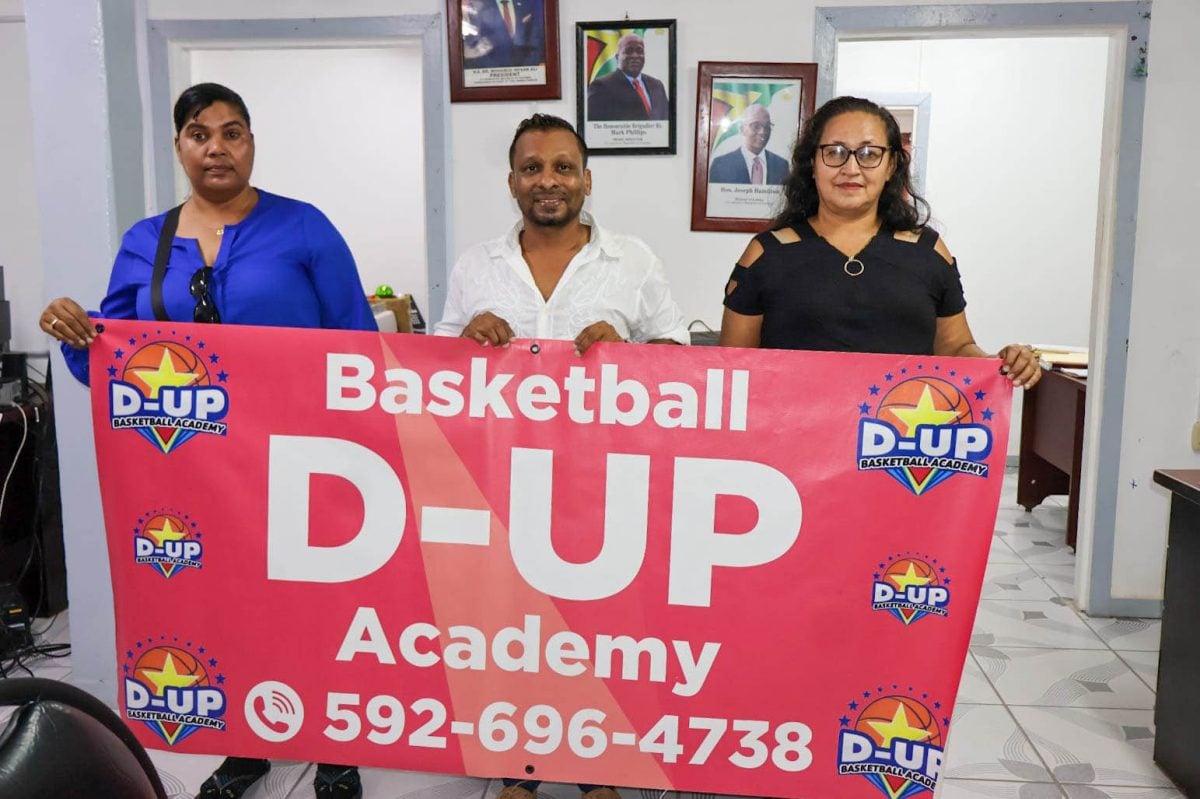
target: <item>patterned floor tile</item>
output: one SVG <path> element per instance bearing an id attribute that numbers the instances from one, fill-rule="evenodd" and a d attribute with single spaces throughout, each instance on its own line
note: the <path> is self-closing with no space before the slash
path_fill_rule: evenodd
<path id="1" fill-rule="evenodd" d="M 1155 696 L 1124 662 L 1108 650 L 1074 650 L 972 646 L 971 651 L 1000 696 L 1008 705 L 1022 705 L 1148 709 L 1153 708 Z"/>
<path id="2" fill-rule="evenodd" d="M 1037 506 L 1031 512 L 1018 505 L 1006 503 L 1002 500 L 998 513 L 998 521 L 997 528 L 1009 531 L 1016 534 L 1038 534 L 1047 533 L 1058 536 L 1065 540 L 1068 513 L 1065 505 L 1049 500 Z"/>
<path id="3" fill-rule="evenodd" d="M 955 709 L 950 728 L 943 778 L 952 779 L 1024 781 L 1050 781 L 1049 773 L 1026 736 L 1003 706 L 958 704 Z"/>
<path id="4" fill-rule="evenodd" d="M 1017 529 L 1022 529 L 1028 526 L 1029 517 L 1024 509 L 1014 504 L 1006 506 L 1003 501 L 998 509 L 995 528 L 998 535 L 1012 535 Z M 1016 526 L 1020 524 L 1020 528 Z"/>
<path id="5" fill-rule="evenodd" d="M 405 771 L 363 768 L 360 772 L 365 796 L 371 799 L 452 799 L 482 799 L 489 794 L 490 782 L 500 785 L 499 781 L 492 781 L 461 776 L 431 774 Z M 312 774 L 308 774 L 307 780 L 302 780 L 292 799 L 312 799 L 311 787 L 306 793 L 302 790 L 311 784 Z M 579 799 L 579 789 L 571 785 L 570 799 Z"/>
<path id="6" fill-rule="evenodd" d="M 1106 649 L 1105 644 L 1079 617 L 1071 607 L 1050 600 L 1024 601 L 982 600 L 979 605 L 971 640 L 972 645 L 1082 649 Z"/>
<path id="7" fill-rule="evenodd" d="M 1131 787 L 1097 786 L 1088 785 L 1065 785 L 1064 789 L 1069 799 L 1187 799 L 1184 794 L 1173 788 Z"/>
<path id="8" fill-rule="evenodd" d="M 1021 558 L 1006 542 L 1005 536 L 993 536 L 991 546 L 988 557 L 988 563 L 1024 565 L 1024 561 Z"/>
<path id="9" fill-rule="evenodd" d="M 1143 680 L 1152 691 L 1157 691 L 1157 682 L 1159 654 L 1155 652 L 1134 651 L 1116 650 L 1117 655 Z"/>
<path id="10" fill-rule="evenodd" d="M 1060 565 L 1075 566 L 1075 554 L 1072 548 L 1068 547 L 1063 536 L 1056 532 L 1039 531 L 1035 534 L 1014 533 L 1003 538 L 1006 543 L 1023 561 L 1031 566 L 1044 565 Z"/>
<path id="11" fill-rule="evenodd" d="M 1060 788 L 1051 783 L 1015 782 L 983 780 L 955 780 L 945 779 L 940 781 L 933 799 L 1062 799 L 1064 795 Z"/>
<path id="12" fill-rule="evenodd" d="M 1093 787 L 1108 786 L 1127 786 L 1173 788 L 1169 780 L 1153 762 L 1153 710 L 1118 710 L 1086 708 L 1013 707 L 1012 711 L 1059 782 L 1068 785 Z M 1080 786 L 1075 791 L 1080 798 L 1088 796 Z"/>
<path id="13" fill-rule="evenodd" d="M 1068 510 L 1065 504 L 1054 502 L 1045 502 L 1037 506 L 1027 515 L 1030 522 L 1029 529 L 1058 533 L 1065 539 L 1068 515 Z"/>
<path id="14" fill-rule="evenodd" d="M 1084 618 L 1089 626 L 1096 631 L 1105 642 L 1114 649 L 1137 651 L 1158 651 L 1161 634 L 1161 620 L 1157 619 L 1091 618 Z"/>
<path id="15" fill-rule="evenodd" d="M 1047 600 L 1057 596 L 1043 580 L 1029 566 L 996 563 L 989 564 L 985 572 L 981 595 L 983 599 Z"/>
<path id="16" fill-rule="evenodd" d="M 968 654 L 956 699 L 956 704 L 1001 704 L 1001 700 L 972 656 Z"/>
<path id="17" fill-rule="evenodd" d="M 1029 565 L 1049 586 L 1060 598 L 1072 601 L 1075 597 L 1075 567 L 1074 560 L 1069 564 L 1048 564 L 1035 561 Z"/>
<path id="18" fill-rule="evenodd" d="M 171 799 L 191 799 L 203 781 L 221 763 L 222 758 L 218 756 L 191 755 L 163 750 L 148 749 L 147 751 L 158 772 L 167 796 Z M 249 791 L 245 796 L 249 799 L 251 795 Z"/>
<path id="19" fill-rule="evenodd" d="M 169 799 L 191 799 L 198 790 L 202 782 L 219 766 L 223 759 L 219 756 L 189 755 L 167 751 L 147 750 L 158 771 Z M 273 760 L 269 771 L 243 795 L 243 799 L 312 799 L 314 792 L 311 786 L 314 766 L 306 762 L 283 761 Z"/>

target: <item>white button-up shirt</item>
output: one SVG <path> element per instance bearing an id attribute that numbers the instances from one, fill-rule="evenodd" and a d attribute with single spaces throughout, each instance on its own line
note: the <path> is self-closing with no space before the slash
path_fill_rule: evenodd
<path id="1" fill-rule="evenodd" d="M 524 221 L 519 221 L 506 236 L 476 245 L 460 257 L 450 277 L 444 316 L 433 328 L 436 335 L 456 336 L 477 315 L 488 311 L 506 320 L 517 338 L 573 340 L 588 325 L 607 320 L 624 339 L 637 342 L 667 338 L 685 344 L 690 342 L 680 309 L 672 299 L 661 260 L 639 238 L 612 233 L 602 228 L 585 211 L 580 220 L 591 228 L 589 242 L 573 257 L 549 299 L 544 299 L 521 252 L 518 236 Z"/>

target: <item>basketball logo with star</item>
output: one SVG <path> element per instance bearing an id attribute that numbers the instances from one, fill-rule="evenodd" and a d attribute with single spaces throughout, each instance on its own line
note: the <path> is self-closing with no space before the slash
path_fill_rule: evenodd
<path id="1" fill-rule="evenodd" d="M 150 566 L 164 577 L 169 578 L 185 569 L 202 569 L 203 546 L 201 542 L 203 535 L 197 528 L 197 523 L 189 514 L 174 510 L 154 510 L 140 516 L 134 529 L 134 563 Z"/>
<path id="2" fill-rule="evenodd" d="M 867 399 L 858 406 L 859 420 L 857 459 L 859 471 L 882 470 L 914 494 L 920 495 L 958 474 L 986 477 L 988 472 L 987 459 L 992 449 L 993 435 L 990 425 L 994 414 L 986 404 L 987 392 L 970 388 L 974 378 L 954 370 L 943 372 L 940 364 L 927 371 L 923 362 L 912 368 L 906 367 L 885 375 L 884 380 L 869 387 Z"/>
<path id="3" fill-rule="evenodd" d="M 213 676 L 211 670 L 218 666 L 218 659 L 208 656 L 204 647 L 193 648 L 191 641 L 181 645 L 177 638 L 167 644 L 165 635 L 138 642 L 127 651 L 123 671 L 125 713 L 127 718 L 143 722 L 168 745 L 173 746 L 201 730 L 224 731 L 226 724 L 224 717 L 227 705 L 225 693 L 219 686 L 226 680 L 222 674 Z"/>
<path id="4" fill-rule="evenodd" d="M 108 387 L 110 422 L 113 429 L 134 429 L 164 454 L 168 454 L 198 434 L 225 435 L 228 427 L 222 420 L 228 412 L 229 396 L 222 384 L 229 378 L 223 368 L 214 375 L 208 367 L 219 365 L 220 357 L 216 352 L 205 352 L 205 342 L 199 341 L 193 346 L 189 335 L 182 341 L 166 339 L 149 341 L 149 333 L 142 333 L 142 339 L 130 338 L 128 352 L 122 347 L 113 351 L 113 361 L 108 368 Z"/>
<path id="5" fill-rule="evenodd" d="M 906 693 L 894 684 L 889 692 L 882 685 L 874 691 L 864 691 L 862 697 L 848 702 L 848 711 L 839 719 L 838 770 L 839 775 L 859 775 L 865 778 L 888 799 L 908 799 L 924 792 L 933 793 L 944 761 L 944 742 L 950 719 L 943 715 L 939 718 L 942 707 L 940 702 L 930 701 L 927 693 L 917 700 L 910 685 Z"/>
<path id="6" fill-rule="evenodd" d="M 950 598 L 950 579 L 936 557 L 909 552 L 887 556 L 886 561 L 880 561 L 873 576 L 872 609 L 889 613 L 907 626 L 927 616 L 947 617 Z"/>

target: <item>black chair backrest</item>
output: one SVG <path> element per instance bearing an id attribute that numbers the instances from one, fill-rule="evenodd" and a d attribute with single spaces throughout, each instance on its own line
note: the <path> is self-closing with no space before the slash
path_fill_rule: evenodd
<path id="1" fill-rule="evenodd" d="M 146 752 L 122 720 L 102 702 L 86 692 L 62 682 L 36 678 L 11 678 L 0 680 L 0 706 L 19 706 L 6 728 L 0 735 L 0 797 L 35 799 L 167 799 L 161 782 Z"/>

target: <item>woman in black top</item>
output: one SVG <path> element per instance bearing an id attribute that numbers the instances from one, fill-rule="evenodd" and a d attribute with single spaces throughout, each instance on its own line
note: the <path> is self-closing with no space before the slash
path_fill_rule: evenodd
<path id="1" fill-rule="evenodd" d="M 755 237 L 742 255 L 727 286 L 720 342 L 724 346 L 1002 358 L 1004 371 L 1016 386 L 1033 387 L 1042 372 L 1029 346 L 1007 345 L 995 357 L 984 352 L 975 342 L 965 316 L 965 302 L 956 264 L 938 233 L 925 226 L 928 206 L 911 188 L 908 154 L 902 149 L 900 129 L 891 113 L 867 100 L 843 96 L 825 103 L 805 125 L 793 153 L 791 175 L 785 188 L 785 209 L 772 223 L 772 230 Z"/>

